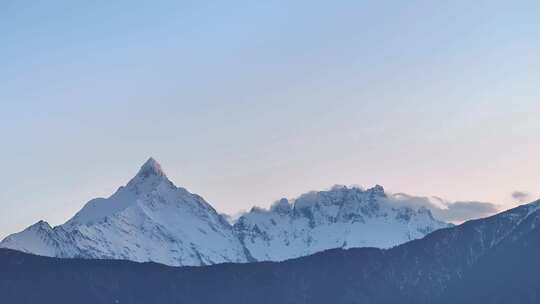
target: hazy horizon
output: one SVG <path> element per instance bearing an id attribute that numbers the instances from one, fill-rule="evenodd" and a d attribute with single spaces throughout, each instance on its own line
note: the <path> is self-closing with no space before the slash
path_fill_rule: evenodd
<path id="1" fill-rule="evenodd" d="M 293 198 L 308 191 L 327 189 L 336 184 L 370 186 L 379 184 L 392 193 L 440 197 L 450 202 L 488 202 L 503 210 L 537 198 L 540 167 L 539 119 L 540 57 L 540 26 L 537 15 L 540 5 L 537 1 L 506 2 L 502 1 L 403 2 L 377 1 L 328 3 L 323 1 L 272 2 L 162 1 L 146 4 L 127 1 L 80 3 L 57 1 L 27 3 L 6 0 L 0 4 L 0 35 L 4 42 L 0 50 L 0 135 L 2 139 L 0 190 L 0 239 L 43 219 L 54 225 L 62 224 L 92 198 L 107 197 L 131 178 L 150 155 L 159 161 L 172 182 L 202 196 L 219 211 L 231 214 L 255 205 L 266 207 L 281 197 Z"/>

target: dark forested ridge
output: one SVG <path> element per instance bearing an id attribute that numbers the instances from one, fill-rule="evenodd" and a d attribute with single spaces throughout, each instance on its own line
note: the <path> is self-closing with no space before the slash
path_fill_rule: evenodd
<path id="1" fill-rule="evenodd" d="M 336 249 L 289 261 L 239 264 L 224 264 L 201 267 L 170 267 L 153 263 L 137 263 L 125 261 L 46 258 L 4 249 L 0 250 L 0 298 L 2 303 L 195 303 L 431 303 L 540 303 L 540 281 L 540 214 L 536 203 L 519 207 L 485 219 L 471 221 L 461 225 L 436 231 L 421 239 L 387 250 L 365 248 L 344 250 Z"/>

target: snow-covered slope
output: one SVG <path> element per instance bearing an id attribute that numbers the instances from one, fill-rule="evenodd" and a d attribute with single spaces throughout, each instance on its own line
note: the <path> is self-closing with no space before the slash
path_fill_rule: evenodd
<path id="1" fill-rule="evenodd" d="M 225 262 L 247 262 L 242 245 L 234 234 L 231 225 L 206 202 L 201 197 L 176 186 L 169 181 L 155 160 L 149 159 L 131 181 L 107 199 L 99 198 L 90 201 L 71 219 L 63 225 L 52 228 L 45 222 L 41 221 L 21 232 L 7 237 L 0 245 L 4 247 L 47 256 L 68 257 L 126 259 L 136 261 L 153 261 L 170 265 L 201 265 Z"/>
<path id="2" fill-rule="evenodd" d="M 260 261 L 265 260 L 278 261 L 307 255 L 333 248 L 370 247 L 388 248 L 415 239 L 421 238 L 434 230 L 449 226 L 448 224 L 435 220 L 427 208 L 413 209 L 405 206 L 397 207 L 385 193 L 383 188 L 379 185 L 364 191 L 356 187 L 350 188 L 342 186 L 337 186 L 328 191 L 312 192 L 302 195 L 291 203 L 286 199 L 279 200 L 268 210 L 255 208 L 238 219 L 234 226 L 236 233 L 253 258 Z"/>
<path id="3" fill-rule="evenodd" d="M 270 260 L 282 260 L 301 256 L 332 248 L 371 247 L 387 248 L 424 236 L 432 231 L 449 225 L 433 219 L 429 210 L 422 208 L 399 207 L 386 196 L 382 187 L 378 186 L 364 191 L 358 188 L 336 187 L 328 191 L 306 193 L 292 202 L 282 198 L 268 210 L 257 208 L 243 215 L 232 225 L 201 197 L 175 185 L 168 179 L 157 162 L 151 158 L 141 168 L 137 175 L 125 186 L 119 188 L 110 198 L 99 198 L 89 201 L 75 216 L 62 225 L 53 228 L 48 223 L 41 221 L 20 232 L 9 236 L 0 243 L 0 247 L 8 248 L 46 256 L 119 259 L 138 261 L 152 261 L 175 266 L 182 265 L 203 265 L 227 262 L 242 262 Z"/>

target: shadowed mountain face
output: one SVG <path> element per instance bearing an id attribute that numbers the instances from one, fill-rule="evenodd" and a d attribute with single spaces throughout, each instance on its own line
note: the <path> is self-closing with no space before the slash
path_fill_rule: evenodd
<path id="1" fill-rule="evenodd" d="M 486 219 L 471 221 L 459 226 L 438 230 L 419 240 L 412 241 L 389 250 L 366 248 L 344 250 L 336 249 L 289 261 L 240 264 L 223 264 L 210 266 L 177 268 L 154 264 L 141 264 L 124 261 L 61 259 L 34 256 L 9 250 L 0 250 L 0 293 L 5 303 L 259 303 L 472 303 L 537 303 L 540 299 L 540 267 L 537 261 L 540 254 L 540 213 L 537 202 L 510 210 Z"/>

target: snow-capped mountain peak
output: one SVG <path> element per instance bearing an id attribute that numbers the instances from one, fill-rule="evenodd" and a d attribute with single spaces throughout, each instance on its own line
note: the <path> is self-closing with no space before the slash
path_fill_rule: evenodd
<path id="1" fill-rule="evenodd" d="M 292 205 L 287 198 L 282 198 L 274 203 L 270 208 L 270 210 L 279 214 L 287 214 L 293 211 Z"/>
<path id="2" fill-rule="evenodd" d="M 90 201 L 72 218 L 62 225 L 48 229 L 39 223 L 26 230 L 10 236 L 3 241 L 0 246 L 30 252 L 61 257 L 107 258 L 140 261 L 153 261 L 171 265 L 203 265 L 224 262 L 246 262 L 246 257 L 242 246 L 232 230 L 232 226 L 201 197 L 175 185 L 168 180 L 160 165 L 151 157 L 125 187 L 121 187 L 108 198 L 97 198 Z"/>
<path id="3" fill-rule="evenodd" d="M 162 169 L 161 165 L 153 158 L 151 156 L 141 167 L 139 171 L 136 176 L 142 178 L 147 178 L 151 176 L 166 177 L 166 175 Z"/>
<path id="4" fill-rule="evenodd" d="M 126 186 L 129 190 L 138 193 L 147 193 L 155 190 L 159 187 L 161 187 L 173 189 L 177 187 L 170 181 L 159 163 L 154 159 L 151 156 L 141 167 L 137 174 L 130 180 Z"/>
<path id="5" fill-rule="evenodd" d="M 428 210 L 397 206 L 379 184 L 365 191 L 357 187 L 336 186 L 326 191 L 312 191 L 293 199 L 280 199 L 268 209 L 255 207 L 232 224 L 201 197 L 173 184 L 167 177 L 159 163 L 151 157 L 141 167 L 135 176 L 109 197 L 90 200 L 85 206 L 63 225 L 52 227 L 42 220 L 21 232 L 9 236 L 0 243 L 0 247 L 9 248 L 48 256 L 94 258 L 125 259 L 136 261 L 152 261 L 172 265 L 203 265 L 226 262 L 240 262 L 289 259 L 328 249 L 342 247 L 391 247 L 413 239 L 420 238 L 432 231 L 448 225 L 434 219 Z"/>
<path id="6" fill-rule="evenodd" d="M 159 163 L 154 158 L 149 158 L 140 168 L 137 174 L 124 186 L 119 187 L 117 191 L 108 198 L 97 198 L 91 200 L 64 225 L 64 228 L 70 228 L 75 226 L 92 224 L 103 220 L 138 204 L 147 206 L 152 205 L 156 205 L 156 200 L 163 204 L 193 204 L 204 209 L 210 209 L 215 212 L 213 208 L 199 196 L 191 193 L 185 189 L 177 186 L 171 181 L 170 181 Z"/>

